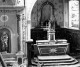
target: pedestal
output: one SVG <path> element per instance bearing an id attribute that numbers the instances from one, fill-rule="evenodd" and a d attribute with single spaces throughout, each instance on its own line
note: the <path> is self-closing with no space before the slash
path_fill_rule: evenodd
<path id="1" fill-rule="evenodd" d="M 26 41 L 27 49 L 26 53 L 27 52 L 28 63 L 28 67 L 29 67 L 29 66 L 31 63 L 31 59 L 33 55 L 32 54 L 32 48 L 33 40 L 28 40 L 30 41 Z"/>
<path id="2" fill-rule="evenodd" d="M 20 51 L 15 55 L 17 56 L 17 60 L 19 65 L 23 64 L 23 57 L 24 53 L 21 51 Z"/>

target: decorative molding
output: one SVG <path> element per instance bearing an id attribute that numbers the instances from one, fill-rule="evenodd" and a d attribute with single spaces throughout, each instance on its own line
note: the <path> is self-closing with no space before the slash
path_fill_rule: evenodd
<path id="1" fill-rule="evenodd" d="M 14 33 L 11 27 L 6 25 L 4 26 L 5 25 L 1 26 L 0 25 L 0 29 L 1 29 L 5 28 L 10 30 L 11 33 Z"/>
<path id="2" fill-rule="evenodd" d="M 50 53 L 56 53 L 57 51 L 57 49 L 56 48 L 52 48 L 51 50 L 50 48 Z"/>
<path id="3" fill-rule="evenodd" d="M 24 10 L 26 8 L 24 7 L 0 7 L 0 12 L 5 13 L 3 12 L 7 13 L 16 12 L 20 12 Z"/>
<path id="4" fill-rule="evenodd" d="M 26 29 L 27 25 L 26 21 L 26 17 L 23 13 L 22 16 L 22 34 L 23 38 L 22 36 L 23 40 L 24 42 L 26 39 Z"/>
<path id="5" fill-rule="evenodd" d="M 19 5 L 20 6 L 24 6 L 24 0 L 0 0 L 1 4 L 0 5 L 9 5 L 14 6 Z"/>
<path id="6" fill-rule="evenodd" d="M 18 14 L 16 14 L 17 20 L 17 22 L 20 21 L 20 15 Z"/>
<path id="7" fill-rule="evenodd" d="M 1 15 L 0 20 L 3 22 L 7 22 L 9 18 L 8 15 Z"/>
<path id="8" fill-rule="evenodd" d="M 5 13 L 3 12 L 8 13 L 10 13 L 15 12 L 13 13 L 17 12 L 16 13 L 23 11 L 24 10 L 11 10 L 7 9 L 9 10 L 0 10 L 0 12 Z"/>

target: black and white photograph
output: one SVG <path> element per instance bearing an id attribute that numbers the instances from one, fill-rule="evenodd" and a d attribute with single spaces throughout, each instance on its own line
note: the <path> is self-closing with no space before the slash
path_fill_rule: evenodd
<path id="1" fill-rule="evenodd" d="M 80 67 L 80 0 L 0 0 L 0 67 Z"/>

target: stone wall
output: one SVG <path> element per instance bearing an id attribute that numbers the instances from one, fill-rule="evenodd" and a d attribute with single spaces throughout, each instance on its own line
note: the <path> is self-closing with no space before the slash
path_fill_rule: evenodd
<path id="1" fill-rule="evenodd" d="M 11 47 L 11 52 L 13 53 L 17 52 L 18 48 L 17 50 L 18 44 L 17 46 L 18 42 L 17 39 L 18 35 L 17 30 L 17 20 L 16 13 L 14 12 L 5 12 L 5 14 L 8 18 L 4 18 L 7 19 L 5 22 L 3 20 L 5 19 L 1 17 L 4 16 L 4 13 L 2 12 L 0 12 L 0 28 L 5 28 L 9 29 L 9 30 L 11 33 L 11 45 L 10 43 Z"/>
<path id="2" fill-rule="evenodd" d="M 49 0 L 49 2 L 51 2 L 54 6 L 54 14 L 56 18 L 57 22 L 58 25 L 63 26 L 64 22 L 63 24 L 64 20 L 64 9 L 63 0 Z M 36 0 L 38 1 L 34 4 L 31 15 L 31 19 L 32 27 L 35 27 L 39 24 L 41 16 L 41 9 L 40 9 L 42 4 L 48 0 Z M 47 14 L 47 13 L 46 12 L 46 14 Z"/>

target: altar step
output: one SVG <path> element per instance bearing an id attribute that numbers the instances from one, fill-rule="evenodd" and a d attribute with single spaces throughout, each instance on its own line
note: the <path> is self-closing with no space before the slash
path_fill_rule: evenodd
<path id="1" fill-rule="evenodd" d="M 9 53 L 4 53 L 3 55 L 2 53 L 2 58 L 4 62 L 7 66 L 11 66 L 16 63 L 17 63 L 16 56 L 15 54 Z"/>
<path id="2" fill-rule="evenodd" d="M 16 55 L 11 53 L 5 53 L 7 54 L 2 54 L 2 56 L 5 62 L 6 61 L 10 60 L 15 61 L 16 59 Z"/>
<path id="3" fill-rule="evenodd" d="M 51 66 L 60 67 L 73 67 L 71 66 L 76 67 L 80 66 L 80 65 L 77 60 L 68 55 L 60 55 L 58 56 L 38 56 L 38 58 L 35 58 L 32 62 L 33 66 L 32 67 L 36 67 L 41 66 L 45 67 L 43 66 L 48 67 L 53 67 Z M 36 66 L 34 66 L 34 65 L 35 65 Z"/>

